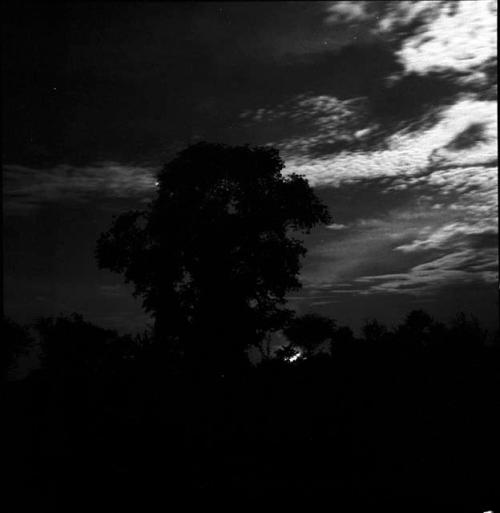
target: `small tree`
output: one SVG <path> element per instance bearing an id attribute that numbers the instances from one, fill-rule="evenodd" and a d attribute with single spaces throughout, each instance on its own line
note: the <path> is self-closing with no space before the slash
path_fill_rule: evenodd
<path id="1" fill-rule="evenodd" d="M 40 318 L 35 324 L 35 328 L 40 336 L 41 353 L 40 357 L 43 368 L 52 376 L 57 379 L 87 376 L 97 373 L 110 357 L 110 351 L 116 351 L 114 343 L 118 337 L 116 332 L 96 326 L 89 322 L 85 321 L 81 315 L 74 313 L 68 316 Z"/>
<path id="2" fill-rule="evenodd" d="M 13 369 L 15 368 L 17 359 L 22 355 L 26 354 L 27 352 L 33 344 L 33 339 L 25 327 L 17 323 L 8 317 L 4 316 L 2 323 L 2 341 L 1 345 L 2 349 L 1 353 L 2 377 L 6 378 Z"/>
<path id="3" fill-rule="evenodd" d="M 433 318 L 429 314 L 423 310 L 413 310 L 407 315 L 403 324 L 398 327 L 397 334 L 400 339 L 406 343 L 418 347 L 422 345 L 426 345 L 430 343 L 433 334 L 434 322 Z"/>
<path id="4" fill-rule="evenodd" d="M 355 340 L 353 332 L 349 327 L 345 326 L 341 326 L 334 330 L 332 340 L 330 346 L 330 353 L 333 354 L 336 348 L 342 350 L 347 349 L 354 344 Z"/>
<path id="5" fill-rule="evenodd" d="M 284 331 L 285 334 L 292 344 L 303 349 L 306 357 L 310 357 L 317 349 L 320 345 L 326 341 L 331 341 L 335 330 L 335 321 L 326 317 L 317 314 L 311 313 L 293 319 Z"/>
<path id="6" fill-rule="evenodd" d="M 450 338 L 450 342 L 455 350 L 457 349 L 463 351 L 475 351 L 481 348 L 485 343 L 487 336 L 487 331 L 480 327 L 479 320 L 470 314 L 469 319 L 466 314 L 460 311 L 451 321 L 449 334 Z"/>
<path id="7" fill-rule="evenodd" d="M 364 338 L 367 342 L 374 343 L 383 341 L 386 337 L 388 333 L 386 326 L 380 323 L 375 319 L 366 322 L 362 328 L 362 331 Z"/>

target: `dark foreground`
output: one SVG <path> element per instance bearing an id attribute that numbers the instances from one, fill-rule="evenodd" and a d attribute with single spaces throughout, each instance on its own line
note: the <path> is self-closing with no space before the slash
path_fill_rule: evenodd
<path id="1" fill-rule="evenodd" d="M 7 383 L 4 392 L 8 478 L 7 494 L 14 507 L 8 511 L 119 511 L 126 507 L 139 512 L 166 509 L 176 497 L 188 502 L 209 497 L 223 501 L 233 496 L 232 510 L 238 511 L 249 500 L 262 500 L 270 494 L 282 501 L 306 499 L 314 512 L 313 501 L 326 500 L 331 511 L 370 511 L 381 507 L 386 511 L 494 511 L 500 480 L 499 468 L 500 354 L 498 344 L 486 345 L 469 333 L 443 332 L 440 339 L 426 340 L 385 335 L 377 340 L 336 341 L 330 353 L 290 362 L 276 359 L 239 367 L 224 375 L 198 371 L 171 361 L 153 343 L 133 358 L 110 359 L 91 369 L 77 362 L 32 372 L 25 380 Z"/>

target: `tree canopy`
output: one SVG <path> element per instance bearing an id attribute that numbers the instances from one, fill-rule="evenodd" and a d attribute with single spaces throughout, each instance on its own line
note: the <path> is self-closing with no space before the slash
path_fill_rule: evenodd
<path id="1" fill-rule="evenodd" d="M 299 317 L 295 317 L 284 330 L 285 334 L 294 346 L 298 346 L 304 350 L 306 354 L 310 356 L 323 342 L 331 340 L 335 332 L 336 324 L 334 320 L 317 314 L 310 313 Z"/>
<path id="2" fill-rule="evenodd" d="M 1 345 L 0 354 L 1 369 L 2 377 L 7 377 L 8 373 L 15 368 L 17 359 L 22 355 L 26 354 L 32 345 L 34 341 L 27 328 L 19 324 L 12 319 L 4 315 L 2 321 L 3 340 Z"/>
<path id="3" fill-rule="evenodd" d="M 180 152 L 159 174 L 157 196 L 144 211 L 130 211 L 116 218 L 111 228 L 99 238 L 96 253 L 99 266 L 123 274 L 126 281 L 135 284 L 135 294 L 143 299 L 144 308 L 154 316 L 157 337 L 179 343 L 184 354 L 192 351 L 199 355 L 220 350 L 218 357 L 236 352 L 260 341 L 267 332 L 281 328 L 291 314 L 284 306 L 286 293 L 301 287 L 298 278 L 301 257 L 307 253 L 302 241 L 294 235 L 308 232 L 317 224 L 330 222 L 329 213 L 304 178 L 296 174 L 282 175 L 284 163 L 276 149 L 268 147 L 231 146 L 207 143 L 197 143 Z M 209 347 L 206 340 L 215 338 L 217 345 Z"/>

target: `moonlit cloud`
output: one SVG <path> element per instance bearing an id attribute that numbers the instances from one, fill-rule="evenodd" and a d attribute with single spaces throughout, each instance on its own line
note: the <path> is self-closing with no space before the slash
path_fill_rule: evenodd
<path id="1" fill-rule="evenodd" d="M 369 17 L 366 11 L 366 2 L 340 1 L 336 1 L 327 7 L 327 11 L 329 15 L 326 22 L 333 23 L 340 23 L 349 22 L 355 20 L 367 19 Z"/>
<path id="2" fill-rule="evenodd" d="M 497 230 L 492 226 L 484 226 L 462 223 L 451 223 L 438 228 L 434 230 L 430 227 L 422 230 L 422 235 L 428 235 L 421 239 L 417 239 L 409 244 L 398 246 L 394 249 L 405 252 L 418 251 L 432 249 L 437 249 L 447 245 L 451 239 L 457 238 L 469 235 L 488 233 L 496 234 Z"/>
<path id="3" fill-rule="evenodd" d="M 470 249 L 464 249 L 410 268 L 409 272 L 392 274 L 361 277 L 355 280 L 359 283 L 365 283 L 370 286 L 360 294 L 386 293 L 421 294 L 428 294 L 443 286 L 458 283 L 462 284 L 480 281 L 488 283 L 494 283 L 498 281 L 498 255 L 492 250 L 478 259 L 477 252 Z"/>
<path id="4" fill-rule="evenodd" d="M 342 230 L 348 227 L 344 224 L 333 223 L 331 224 L 326 226 L 327 229 L 332 230 Z"/>
<path id="5" fill-rule="evenodd" d="M 497 26 L 497 3 L 493 0 L 462 0 L 458 2 L 448 2 L 441 5 L 424 29 L 413 37 L 407 39 L 399 53 L 401 59 L 407 71 L 414 71 L 420 73 L 425 73 L 432 70 L 451 69 L 458 71 L 468 71 L 479 66 L 489 59 L 496 56 Z M 410 2 L 416 7 L 422 8 L 421 4 L 432 4 L 437 2 Z"/>
<path id="6" fill-rule="evenodd" d="M 322 140 L 322 135 L 317 135 L 311 140 L 287 140 L 283 142 L 283 151 L 287 158 L 287 171 L 302 174 L 314 185 L 339 185 L 343 182 L 349 182 L 369 178 L 388 176 L 410 176 L 420 173 L 432 164 L 444 164 L 461 166 L 474 163 L 490 163 L 497 158 L 497 127 L 496 102 L 488 101 L 476 101 L 470 98 L 464 98 L 444 112 L 441 120 L 431 128 L 416 134 L 410 133 L 406 130 L 402 130 L 392 135 L 389 139 L 387 149 L 371 151 L 343 151 L 336 155 L 328 157 L 316 158 L 307 155 L 297 154 L 297 149 Z M 471 148 L 455 151 L 448 145 L 473 123 L 480 123 L 484 128 L 478 143 Z"/>
<path id="7" fill-rule="evenodd" d="M 496 159 L 497 133 L 496 100 L 483 101 L 477 93 L 465 89 L 456 102 L 437 110 L 435 105 L 429 106 L 439 114 L 435 122 L 425 129 L 415 133 L 411 121 L 387 137 L 387 148 L 366 149 L 363 145 L 365 139 L 371 140 L 380 129 L 378 119 L 369 116 L 371 99 L 366 97 L 342 98 L 325 95 L 301 95 L 284 105 L 258 109 L 253 113 L 246 110 L 242 115 L 248 120 L 269 125 L 283 119 L 288 121 L 288 130 L 294 130 L 293 120 L 298 120 L 297 135 L 269 142 L 280 147 L 285 155 L 290 172 L 297 172 L 305 175 L 313 185 L 338 185 L 342 182 L 376 176 L 408 175 L 420 172 L 425 166 L 440 160 L 451 161 L 459 165 L 490 161 Z M 454 73 L 454 80 L 457 85 L 476 81 L 481 67 L 496 57 L 496 2 L 482 0 L 471 1 L 466 0 L 453 5 L 449 2 L 391 2 L 389 7 L 383 2 L 334 2 L 326 6 L 326 23 L 365 23 L 372 20 L 367 29 L 385 36 L 418 21 L 418 30 L 409 33 L 403 38 L 397 54 L 403 66 L 400 72 L 389 74 L 379 87 L 386 87 L 391 80 L 397 82 L 412 73 L 418 73 L 417 77 L 425 77 L 434 72 Z M 469 132 L 469 146 L 461 150 L 452 142 L 472 126 L 481 127 L 481 132 Z M 415 101 L 411 90 L 406 93 L 408 102 Z M 428 83 L 428 94 L 432 94 L 432 83 Z"/>
<path id="8" fill-rule="evenodd" d="M 404 0 L 392 2 L 392 4 L 382 17 L 378 19 L 377 27 L 381 32 L 390 33 L 397 31 L 401 27 L 407 26 L 418 20 L 423 20 L 429 22 L 439 11 L 441 7 L 438 2 L 431 0 L 422 0 L 417 2 Z"/>
<path id="9" fill-rule="evenodd" d="M 461 72 L 475 70 L 475 80 L 481 80 L 480 66 L 490 59 L 496 57 L 497 23 L 497 2 L 493 0 L 464 0 L 453 2 L 438 2 L 434 0 L 422 0 L 417 2 L 413 1 L 372 2 L 360 1 L 332 2 L 326 6 L 325 23 L 338 27 L 342 24 L 358 25 L 359 32 L 369 32 L 371 36 L 389 40 L 402 39 L 397 54 L 407 72 L 428 73 L 429 71 L 450 70 Z"/>
<path id="10" fill-rule="evenodd" d="M 357 295 L 376 294 L 392 290 L 417 295 L 453 283 L 474 282 L 492 284 L 497 279 L 498 259 L 497 245 L 498 211 L 496 188 L 497 179 L 495 168 L 439 169 L 420 176 L 410 177 L 412 191 L 400 201 L 399 206 L 382 214 L 377 204 L 378 196 L 374 196 L 371 217 L 356 217 L 356 203 L 352 204 L 353 210 L 348 229 L 337 232 L 334 239 L 321 240 L 311 247 L 302 275 L 302 283 L 313 299 L 326 300 L 325 292 L 331 300 L 346 294 Z M 407 179 L 403 175 L 387 182 L 388 201 L 394 201 L 402 192 L 393 184 L 404 183 Z M 353 190 L 374 189 L 369 180 L 364 180 L 353 186 Z M 340 185 L 338 198 L 345 186 Z M 345 283 L 341 292 L 338 283 Z"/>
<path id="11" fill-rule="evenodd" d="M 340 99 L 333 97 L 315 97 L 301 98 L 288 108 L 290 113 L 300 117 L 301 108 L 309 105 L 309 132 L 272 142 L 281 148 L 286 160 L 286 172 L 303 174 L 313 186 L 343 189 L 350 184 L 354 187 L 370 187 L 370 182 L 387 183 L 378 193 L 383 196 L 409 192 L 416 200 L 379 218 L 374 204 L 373 217 L 368 219 L 350 219 L 349 230 L 333 231 L 344 234 L 342 238 L 322 242 L 310 250 L 309 257 L 315 264 L 306 265 L 302 274 L 302 281 L 310 299 L 317 300 L 318 305 L 343 295 L 368 295 L 392 292 L 419 295 L 453 283 L 493 283 L 497 278 L 498 259 L 495 251 L 498 226 L 497 129 L 496 100 L 482 98 L 471 91 L 462 93 L 452 104 L 443 107 L 435 121 L 415 131 L 411 126 L 401 127 L 387 137 L 385 147 L 371 147 L 362 143 L 380 128 L 375 121 L 366 115 L 368 98 Z M 315 147 L 329 145 L 331 150 L 316 156 Z M 274 122 L 273 117 L 261 112 L 260 122 Z M 340 290 L 336 284 L 340 281 L 349 281 L 351 286 Z M 372 275 L 365 272 L 371 267 L 380 271 Z M 400 272 L 380 272 L 383 268 Z"/>

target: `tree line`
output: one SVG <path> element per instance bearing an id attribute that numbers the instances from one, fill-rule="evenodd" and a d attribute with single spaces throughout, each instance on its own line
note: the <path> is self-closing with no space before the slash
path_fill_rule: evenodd
<path id="1" fill-rule="evenodd" d="M 332 491 L 339 496 L 426 499 L 438 497 L 443 503 L 488 501 L 496 489 L 497 419 L 500 344 L 486 344 L 486 333 L 474 319 L 461 314 L 447 324 L 437 322 L 421 310 L 413 311 L 392 331 L 375 320 L 366 323 L 360 337 L 328 318 L 310 314 L 293 317 L 285 331 L 288 343 L 252 362 L 250 358 L 233 373 L 213 372 L 201 376 L 164 352 L 151 331 L 135 336 L 122 336 L 89 323 L 77 314 L 41 319 L 34 326 L 39 337 L 41 365 L 22 380 L 6 383 L 7 413 L 13 466 L 10 472 L 30 490 L 60 499 L 68 493 L 77 493 L 82 486 L 105 493 L 118 493 L 122 488 L 162 490 L 301 490 Z M 6 334 L 32 344 L 28 331 L 7 319 Z"/>

